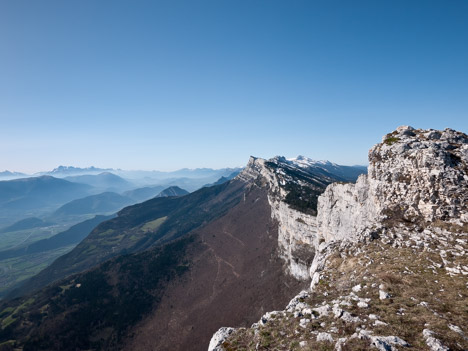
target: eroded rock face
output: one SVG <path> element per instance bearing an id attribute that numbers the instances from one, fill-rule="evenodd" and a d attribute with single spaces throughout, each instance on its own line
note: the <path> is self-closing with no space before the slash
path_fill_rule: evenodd
<path id="1" fill-rule="evenodd" d="M 288 178 L 281 167 L 274 168 L 268 166 L 268 162 L 274 166 L 281 163 L 284 158 L 278 158 L 268 161 L 258 158 L 251 157 L 246 167 L 237 177 L 243 181 L 267 187 L 268 189 L 268 200 L 271 207 L 271 217 L 278 222 L 278 241 L 279 255 L 285 261 L 286 271 L 297 279 L 305 281 L 309 280 L 309 268 L 314 256 L 317 242 L 316 221 L 316 217 L 311 214 L 299 211 L 293 208 L 285 202 L 288 192 L 285 187 L 287 183 L 297 182 L 296 186 L 301 187 L 302 185 L 300 180 Z M 331 180 L 325 179 L 325 182 Z"/>
<path id="2" fill-rule="evenodd" d="M 361 176 L 355 184 L 331 184 L 319 198 L 317 222 L 320 235 L 325 241 L 338 240 L 356 240 L 364 235 L 377 236 L 382 229 L 402 223 L 417 226 L 422 229 L 430 225 L 437 225 L 443 222 L 462 227 L 468 222 L 468 138 L 466 134 L 449 129 L 443 131 L 416 129 L 407 126 L 403 126 L 383 137 L 383 141 L 372 148 L 369 153 L 369 167 L 367 176 Z"/>
<path id="3" fill-rule="evenodd" d="M 316 218 L 292 209 L 282 201 L 274 200 L 269 196 L 270 205 L 272 209 L 272 216 L 278 223 L 278 242 L 281 256 L 287 263 L 289 273 L 298 279 L 305 280 L 309 280 L 309 267 L 315 254 L 315 248 L 317 239 L 316 224 Z"/>
<path id="4" fill-rule="evenodd" d="M 382 143 L 372 148 L 369 153 L 369 176 L 372 195 L 378 199 L 380 215 L 385 219 L 392 219 L 408 221 L 414 223 L 421 222 L 426 223 L 438 220 L 449 221 L 455 223 L 467 222 L 468 190 L 468 138 L 466 134 L 449 129 L 443 131 L 415 129 L 405 126 L 399 128 L 394 132 L 385 136 Z"/>
<path id="5" fill-rule="evenodd" d="M 318 205 L 317 226 L 319 227 L 320 237 L 329 242 L 339 240 L 349 240 L 351 236 L 355 236 L 366 231 L 366 229 L 378 226 L 375 222 L 377 214 L 376 210 L 377 206 L 376 199 L 369 195 L 369 183 L 367 175 L 361 175 L 355 184 L 343 184 L 337 183 L 331 184 L 319 198 Z"/>

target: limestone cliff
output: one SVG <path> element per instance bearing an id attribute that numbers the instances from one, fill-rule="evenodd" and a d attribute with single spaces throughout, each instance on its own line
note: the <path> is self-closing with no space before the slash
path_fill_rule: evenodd
<path id="1" fill-rule="evenodd" d="M 331 174 L 311 168 L 311 162 L 304 167 L 305 158 L 301 157 L 298 162 L 287 160 L 283 157 L 276 157 L 270 160 L 251 157 L 246 167 L 236 178 L 255 186 L 268 188 L 268 199 L 271 209 L 271 216 L 278 224 L 278 247 L 280 257 L 284 260 L 286 271 L 297 279 L 304 280 L 309 280 L 309 268 L 314 256 L 318 240 L 316 228 L 316 210 L 317 198 L 327 185 L 341 178 Z"/>
<path id="2" fill-rule="evenodd" d="M 392 133 L 386 135 L 381 143 L 370 149 L 368 176 L 362 175 L 355 184 L 332 184 L 319 199 L 317 220 L 320 234 L 326 241 L 339 240 L 353 240 L 366 232 L 376 236 L 381 231 L 398 224 L 411 225 L 420 228 L 450 223 L 454 226 L 464 226 L 468 221 L 467 213 L 468 199 L 468 138 L 465 134 L 449 129 L 442 131 L 414 129 L 403 125 Z"/>

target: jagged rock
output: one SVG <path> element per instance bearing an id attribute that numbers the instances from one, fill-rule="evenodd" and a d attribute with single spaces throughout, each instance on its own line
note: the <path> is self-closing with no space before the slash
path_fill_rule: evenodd
<path id="1" fill-rule="evenodd" d="M 368 303 L 367 303 L 363 301 L 359 301 L 357 304 L 358 307 L 361 308 L 367 308 L 369 307 Z"/>
<path id="2" fill-rule="evenodd" d="M 411 345 L 404 340 L 396 336 L 378 336 L 374 335 L 368 330 L 358 330 L 360 331 L 351 337 L 357 337 L 363 339 L 368 339 L 373 347 L 374 347 L 381 351 L 395 351 L 399 350 L 395 347 L 398 346 L 408 347 Z"/>
<path id="3" fill-rule="evenodd" d="M 215 333 L 211 339 L 209 344 L 208 351 L 224 351 L 224 349 L 222 346 L 223 343 L 235 329 L 233 328 L 226 327 L 222 327 Z"/>
<path id="4" fill-rule="evenodd" d="M 388 324 L 379 320 L 375 320 L 374 325 L 375 326 L 384 326 L 388 325 Z"/>
<path id="5" fill-rule="evenodd" d="M 271 311 L 273 312 L 268 312 L 263 315 L 258 323 L 258 324 L 263 325 L 267 324 L 270 320 L 274 319 L 278 316 L 280 316 L 284 315 L 284 312 L 282 311 Z"/>
<path id="6" fill-rule="evenodd" d="M 331 334 L 329 333 L 323 332 L 321 332 L 317 334 L 316 340 L 319 341 L 324 341 L 333 342 L 334 340 Z"/>
<path id="7" fill-rule="evenodd" d="M 431 351 L 447 351 L 450 349 L 449 348 L 443 345 L 440 340 L 439 340 L 433 336 L 434 334 L 435 333 L 428 329 L 424 329 L 423 332 L 423 337 L 426 342 L 427 346 L 429 347 Z"/>
<path id="8" fill-rule="evenodd" d="M 408 347 L 410 346 L 407 342 L 400 338 L 395 336 L 370 336 L 371 341 L 371 345 L 372 345 L 381 351 L 394 351 L 399 350 L 394 346 L 399 346 Z"/>
<path id="9" fill-rule="evenodd" d="M 330 306 L 331 305 L 326 304 L 325 305 L 314 308 L 313 309 L 320 317 L 324 316 L 328 316 L 332 310 Z"/>
<path id="10" fill-rule="evenodd" d="M 449 324 L 448 327 L 453 331 L 454 331 L 462 336 L 464 336 L 464 334 L 460 327 L 457 326 L 452 324 Z"/>
<path id="11" fill-rule="evenodd" d="M 466 134 L 449 129 L 442 131 L 424 130 L 403 126 L 383 138 L 383 142 L 370 149 L 368 175 L 361 175 L 355 184 L 333 184 L 327 187 L 326 191 L 319 197 L 317 223 L 319 235 L 327 241 L 336 240 L 350 240 L 355 241 L 364 236 L 373 239 L 379 237 L 386 226 L 391 226 L 399 221 L 419 226 L 425 226 L 439 220 L 449 222 L 460 226 L 468 222 L 468 174 L 468 138 Z"/>
<path id="12" fill-rule="evenodd" d="M 338 351 L 342 351 L 342 347 L 345 343 L 347 340 L 347 338 L 339 338 L 335 344 L 335 350 Z"/>
<path id="13" fill-rule="evenodd" d="M 306 297 L 309 297 L 309 292 L 304 290 L 303 290 L 290 301 L 286 308 L 286 311 L 291 312 L 298 311 L 296 310 L 301 310 L 304 308 L 311 307 L 303 303 L 303 301 Z"/>
<path id="14" fill-rule="evenodd" d="M 391 297 L 390 294 L 389 294 L 386 292 L 382 290 L 379 290 L 379 299 L 382 300 L 389 299 Z"/>

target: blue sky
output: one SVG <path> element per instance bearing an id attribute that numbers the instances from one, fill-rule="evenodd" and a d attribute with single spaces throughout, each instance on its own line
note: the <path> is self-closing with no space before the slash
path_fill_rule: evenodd
<path id="1" fill-rule="evenodd" d="M 0 4 L 0 169 L 34 172 L 63 165 L 170 170 L 180 168 L 242 166 L 250 155 L 268 158 L 278 154 L 292 157 L 301 154 L 317 159 L 326 159 L 343 164 L 366 164 L 368 148 L 380 141 L 382 135 L 405 123 L 418 128 L 454 128 L 468 133 L 468 0 L 431 1 L 346 1 L 255 1 L 249 0 L 223 1 L 164 1 L 114 0 L 46 1 L 3 0 Z"/>

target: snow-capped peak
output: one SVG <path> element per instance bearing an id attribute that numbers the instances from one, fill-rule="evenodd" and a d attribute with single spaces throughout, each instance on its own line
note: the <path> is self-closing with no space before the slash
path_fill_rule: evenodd
<path id="1" fill-rule="evenodd" d="M 301 155 L 298 156 L 294 158 L 289 158 L 288 161 L 290 161 L 296 164 L 301 167 L 321 166 L 325 165 L 330 166 L 335 166 L 336 164 L 329 162 L 331 161 L 323 160 L 314 160 L 305 156 Z"/>

